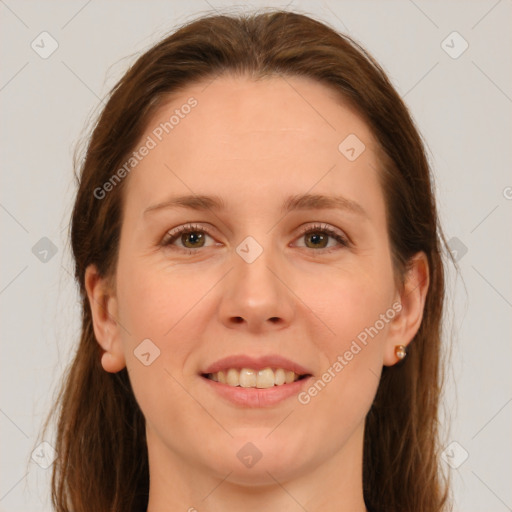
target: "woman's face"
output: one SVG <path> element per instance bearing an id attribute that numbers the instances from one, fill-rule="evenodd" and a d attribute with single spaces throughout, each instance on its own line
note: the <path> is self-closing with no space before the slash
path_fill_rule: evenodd
<path id="1" fill-rule="evenodd" d="M 341 460 L 355 460 L 354 472 L 360 471 L 364 420 L 375 395 L 383 365 L 395 364 L 394 345 L 407 343 L 413 334 L 401 296 L 395 285 L 375 141 L 361 117 L 323 85 L 304 78 L 273 78 L 261 81 L 223 76 L 207 83 L 192 86 L 159 110 L 136 148 L 138 160 L 127 178 L 115 293 L 107 309 L 118 320 L 103 331 L 95 318 L 96 337 L 109 353 L 102 361 L 106 371 L 118 371 L 126 365 L 138 403 L 146 419 L 150 464 L 163 472 L 178 465 L 185 474 L 207 473 L 219 479 L 253 485 L 271 482 L 269 474 L 279 482 L 311 473 L 322 467 L 336 467 Z"/>

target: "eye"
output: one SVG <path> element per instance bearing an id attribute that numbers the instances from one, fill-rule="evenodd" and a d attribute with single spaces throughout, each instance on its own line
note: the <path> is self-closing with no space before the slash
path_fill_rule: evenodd
<path id="1" fill-rule="evenodd" d="M 323 252 L 330 252 L 337 249 L 340 246 L 345 247 L 349 247 L 349 241 L 342 233 L 335 230 L 327 225 L 322 225 L 318 224 L 311 226 L 307 226 L 302 229 L 299 239 L 303 237 L 306 241 L 306 248 L 315 250 L 316 249 L 327 249 Z M 338 242 L 338 247 L 329 246 L 329 237 L 337 242 Z"/>
<path id="2" fill-rule="evenodd" d="M 316 224 L 312 226 L 305 226 L 301 231 L 299 238 L 303 238 L 307 241 L 305 246 L 298 246 L 314 250 L 323 250 L 323 252 L 330 252 L 341 247 L 348 247 L 350 244 L 348 240 L 342 233 L 335 230 L 327 225 Z M 161 243 L 163 247 L 173 246 L 190 254 L 198 251 L 196 250 L 208 247 L 206 244 L 206 238 L 213 238 L 203 226 L 188 224 L 179 227 L 167 233 Z M 329 246 L 329 238 L 339 243 L 333 246 Z"/>
<path id="3" fill-rule="evenodd" d="M 183 225 L 169 232 L 160 244 L 163 246 L 169 246 L 176 245 L 175 242 L 178 242 L 183 245 L 178 244 L 177 247 L 190 253 L 194 252 L 194 250 L 205 247 L 206 238 L 212 238 L 208 233 L 208 231 L 203 227 L 196 225 Z"/>

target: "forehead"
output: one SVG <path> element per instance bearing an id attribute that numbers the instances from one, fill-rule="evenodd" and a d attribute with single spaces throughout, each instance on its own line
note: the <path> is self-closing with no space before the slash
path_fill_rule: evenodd
<path id="1" fill-rule="evenodd" d="M 139 206 L 158 199 L 159 193 L 166 194 L 179 187 L 179 192 L 198 193 L 218 193 L 224 188 L 256 191 L 271 186 L 277 190 L 283 187 L 297 187 L 290 192 L 302 193 L 314 186 L 316 192 L 327 192 L 342 179 L 349 195 L 366 180 L 367 188 L 377 166 L 375 151 L 376 143 L 368 127 L 355 109 L 331 88 L 311 79 L 302 77 L 272 77 L 256 81 L 245 77 L 222 76 L 209 81 L 191 85 L 160 107 L 149 123 L 139 145 L 151 139 L 154 146 L 131 173 L 128 186 L 129 196 L 136 194 Z M 344 140 L 350 140 L 356 151 L 365 150 L 357 160 L 352 161 L 342 153 Z M 358 173 L 355 180 L 343 179 Z M 328 172 L 334 165 L 337 172 Z"/>
<path id="2" fill-rule="evenodd" d="M 302 139 L 312 142 L 319 142 L 336 150 L 341 137 L 348 132 L 355 133 L 369 143 L 373 142 L 369 129 L 353 107 L 330 87 L 305 77 L 269 77 L 255 81 L 245 77 L 234 77 L 229 75 L 216 78 L 212 81 L 192 85 L 160 110 L 150 123 L 146 131 L 150 133 L 153 128 L 169 120 L 169 111 L 180 110 L 192 96 L 198 103 L 169 133 L 176 142 L 189 144 L 185 147 L 190 150 L 201 143 L 202 152 L 218 154 L 218 147 L 229 146 L 231 151 L 224 156 L 228 158 L 243 158 L 249 156 L 261 158 L 281 155 L 278 141 L 283 138 Z M 265 149 L 264 154 L 250 155 L 250 149 L 256 150 Z M 243 145 L 233 144 L 234 138 Z M 297 152 L 301 153 L 301 147 L 296 147 Z M 189 152 L 188 156 L 193 158 L 193 153 Z"/>

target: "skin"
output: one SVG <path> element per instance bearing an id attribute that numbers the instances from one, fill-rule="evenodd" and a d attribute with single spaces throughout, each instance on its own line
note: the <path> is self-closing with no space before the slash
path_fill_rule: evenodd
<path id="1" fill-rule="evenodd" d="M 396 364 L 395 345 L 408 345 L 420 326 L 428 283 L 428 266 L 423 252 L 414 257 L 403 287 L 398 287 L 393 272 L 375 139 L 358 113 L 323 85 L 305 78 L 273 78 L 255 82 L 248 78 L 223 76 L 209 84 L 193 84 L 158 111 L 141 141 L 193 95 L 199 103 L 130 173 L 127 184 L 115 287 L 110 287 L 91 265 L 86 272 L 86 286 L 92 309 L 95 335 L 104 352 L 101 362 L 105 371 L 116 372 L 127 367 L 138 403 L 145 416 L 151 479 L 148 512 L 173 510 L 234 511 L 278 510 L 285 511 L 366 511 L 362 490 L 362 447 L 365 417 L 375 396 L 382 367 Z M 351 345 L 353 339 L 392 308 L 393 303 L 401 303 L 401 309 L 306 406 L 294 396 L 271 407 L 249 409 L 228 403 L 211 390 L 198 373 L 219 358 L 234 354 L 278 354 L 304 365 L 316 381 Z M 306 193 L 341 195 L 362 206 L 365 216 L 341 209 L 310 209 L 282 214 L 280 208 L 287 196 Z M 226 203 L 225 211 L 163 209 L 144 214 L 144 210 L 181 194 L 220 195 Z M 203 242 L 178 237 L 173 246 L 160 246 L 168 232 L 189 222 L 211 229 Z M 329 236 L 327 244 L 300 233 L 300 228 L 324 223 L 351 240 L 347 248 Z M 350 134 L 355 134 L 367 147 L 355 161 L 349 161 L 337 147 Z M 160 349 L 160 356 L 147 367 L 133 354 L 136 347 L 147 337 Z M 261 255 L 250 264 L 240 257 L 235 248 L 249 235 L 264 249 Z M 249 469 L 236 456 L 247 442 L 253 443 L 263 456 Z"/>

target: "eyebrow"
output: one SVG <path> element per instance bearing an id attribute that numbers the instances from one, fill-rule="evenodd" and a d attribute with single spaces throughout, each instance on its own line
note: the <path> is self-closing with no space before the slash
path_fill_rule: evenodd
<path id="1" fill-rule="evenodd" d="M 345 211 L 359 215 L 368 218 L 368 214 L 360 204 L 342 196 L 336 195 L 308 194 L 300 194 L 288 197 L 284 202 L 281 208 L 283 214 L 291 211 L 315 209 L 336 209 Z M 145 209 L 144 214 L 145 215 L 151 212 L 167 209 L 183 208 L 201 211 L 211 210 L 216 211 L 221 211 L 226 209 L 226 203 L 220 196 L 212 195 L 183 195 L 171 198 L 161 203 L 156 204 Z"/>

